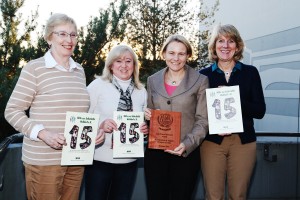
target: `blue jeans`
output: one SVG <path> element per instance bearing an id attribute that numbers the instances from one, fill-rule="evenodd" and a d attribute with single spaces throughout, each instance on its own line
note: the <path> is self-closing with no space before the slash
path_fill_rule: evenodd
<path id="1" fill-rule="evenodd" d="M 137 171 L 137 161 L 125 164 L 117 164 L 107 163 L 99 161 L 94 160 L 93 165 L 86 166 L 85 171 L 85 199 L 88 200 L 130 200 L 132 195 L 136 179 Z"/>

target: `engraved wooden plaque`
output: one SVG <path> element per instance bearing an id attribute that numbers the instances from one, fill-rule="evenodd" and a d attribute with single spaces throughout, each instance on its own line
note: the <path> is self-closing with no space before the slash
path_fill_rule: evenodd
<path id="1" fill-rule="evenodd" d="M 181 112 L 176 112 L 161 110 L 151 110 L 150 128 L 148 146 L 148 147 L 153 149 L 172 150 L 177 147 L 180 143 L 181 121 Z"/>

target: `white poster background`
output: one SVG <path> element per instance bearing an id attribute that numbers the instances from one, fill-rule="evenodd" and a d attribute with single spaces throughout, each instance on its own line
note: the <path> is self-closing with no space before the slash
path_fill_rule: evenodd
<path id="1" fill-rule="evenodd" d="M 93 163 L 93 159 L 95 146 L 95 139 L 97 134 L 98 128 L 99 115 L 97 114 L 86 113 L 74 112 L 67 112 L 66 117 L 64 136 L 65 136 L 67 145 L 63 147 L 62 152 L 61 165 L 90 165 Z"/>
<path id="2" fill-rule="evenodd" d="M 118 131 L 114 131 L 113 136 L 113 158 L 125 158 L 144 157 L 144 135 L 140 131 L 140 126 L 144 121 L 144 112 L 128 112 L 114 111 L 114 119 L 117 124 Z"/>
<path id="3" fill-rule="evenodd" d="M 209 134 L 215 134 L 230 133 L 243 132 L 242 114 L 241 109 L 240 97 L 239 86 L 232 86 L 228 87 L 212 88 L 206 90 L 207 107 L 208 113 L 209 130 Z"/>

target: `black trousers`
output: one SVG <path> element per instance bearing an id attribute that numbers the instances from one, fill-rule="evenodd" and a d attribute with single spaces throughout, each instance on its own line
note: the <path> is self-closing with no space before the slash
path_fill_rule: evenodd
<path id="1" fill-rule="evenodd" d="M 134 186 L 136 180 L 137 170 L 137 161 L 129 163 L 123 164 L 117 164 L 107 163 L 99 161 L 94 161 L 93 165 L 87 165 L 85 171 L 85 199 L 88 200 L 130 200 L 133 192 Z"/>
<path id="2" fill-rule="evenodd" d="M 200 151 L 198 146 L 188 157 L 181 157 L 166 153 L 162 150 L 149 149 L 147 148 L 145 152 L 144 165 L 148 200 L 188 200 L 193 198 L 194 191 L 200 168 Z"/>

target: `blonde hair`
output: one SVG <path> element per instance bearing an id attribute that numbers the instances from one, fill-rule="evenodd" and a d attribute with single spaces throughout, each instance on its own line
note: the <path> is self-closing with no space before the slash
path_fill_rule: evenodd
<path id="1" fill-rule="evenodd" d="M 191 46 L 189 42 L 185 37 L 181 35 L 175 34 L 176 35 L 172 35 L 167 38 L 162 47 L 160 53 L 161 58 L 164 58 L 163 55 L 166 51 L 167 48 L 170 43 L 175 41 L 184 44 L 187 50 L 187 54 L 189 58 L 190 57 L 193 55 L 193 51 Z"/>
<path id="2" fill-rule="evenodd" d="M 112 82 L 113 75 L 112 72 L 111 67 L 114 61 L 115 61 L 121 57 L 127 52 L 128 52 L 132 55 L 134 64 L 133 77 L 134 84 L 137 89 L 141 89 L 143 86 L 139 79 L 139 65 L 137 56 L 130 46 L 122 44 L 123 45 L 118 45 L 112 48 L 110 52 L 109 52 L 105 62 L 105 64 L 102 75 L 102 79 L 107 81 Z"/>
<path id="3" fill-rule="evenodd" d="M 208 46 L 209 55 L 208 56 L 210 61 L 218 61 L 218 57 L 216 53 L 216 42 L 220 36 L 223 36 L 228 37 L 234 40 L 237 46 L 237 50 L 238 49 L 234 55 L 233 59 L 236 61 L 238 61 L 242 59 L 243 57 L 244 43 L 238 31 L 233 25 L 229 24 L 225 25 L 219 25 L 215 26 L 211 35 L 210 38 Z"/>
<path id="4" fill-rule="evenodd" d="M 59 13 L 55 13 L 48 19 L 45 27 L 44 38 L 46 41 L 50 40 L 51 34 L 52 34 L 55 27 L 61 25 L 66 24 L 70 24 L 74 25 L 76 31 L 77 33 L 77 26 L 74 20 L 70 17 L 64 14 Z"/>

